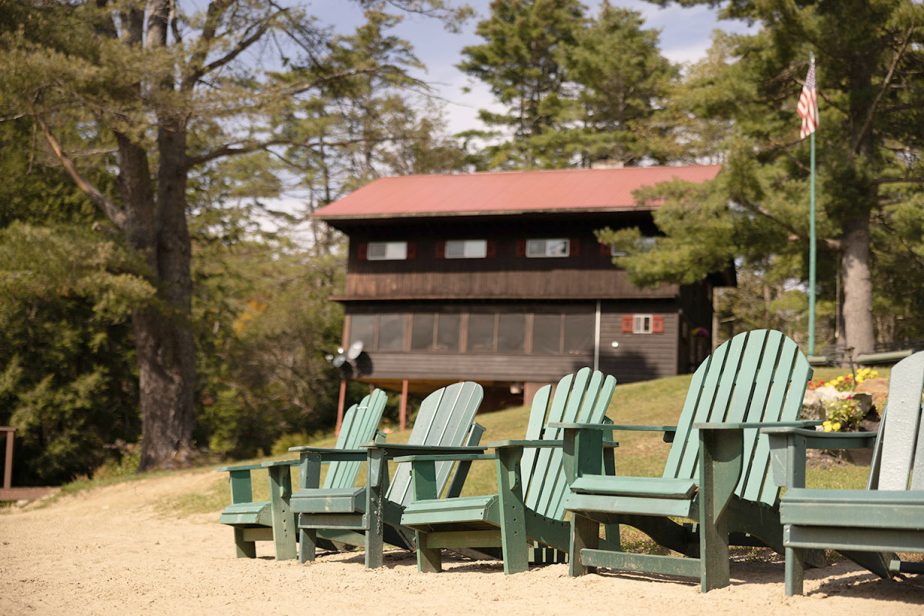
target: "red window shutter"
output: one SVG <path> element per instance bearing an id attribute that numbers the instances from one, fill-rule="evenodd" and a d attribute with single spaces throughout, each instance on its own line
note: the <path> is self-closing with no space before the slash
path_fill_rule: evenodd
<path id="1" fill-rule="evenodd" d="M 407 259 L 410 260 L 416 258 L 416 242 L 407 242 L 407 246 L 406 253 Z"/>
<path id="2" fill-rule="evenodd" d="M 664 317 L 656 315 L 652 317 L 652 333 L 657 334 L 664 334 Z"/>
<path id="3" fill-rule="evenodd" d="M 521 239 L 522 240 L 517 240 L 516 249 L 516 256 L 521 257 L 526 257 L 526 241 Z"/>
<path id="4" fill-rule="evenodd" d="M 362 261 L 367 260 L 367 251 L 368 245 L 366 242 L 362 242 L 357 245 L 357 258 Z"/>
<path id="5" fill-rule="evenodd" d="M 599 251 L 601 256 L 605 256 L 607 257 L 611 256 L 611 248 L 608 244 L 600 243 L 599 246 Z"/>
<path id="6" fill-rule="evenodd" d="M 575 257 L 576 256 L 580 256 L 581 248 L 581 239 L 577 238 L 570 239 L 569 252 L 569 256 Z"/>
<path id="7" fill-rule="evenodd" d="M 622 333 L 633 333 L 633 316 L 622 316 Z"/>
<path id="8" fill-rule="evenodd" d="M 436 258 L 441 259 L 445 257 L 445 241 L 437 241 L 435 250 Z"/>
<path id="9" fill-rule="evenodd" d="M 486 245 L 486 255 L 489 259 L 496 256 L 496 240 L 487 240 Z"/>

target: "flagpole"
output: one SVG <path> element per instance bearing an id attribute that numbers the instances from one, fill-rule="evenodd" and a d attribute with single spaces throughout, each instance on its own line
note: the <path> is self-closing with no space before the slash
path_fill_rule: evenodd
<path id="1" fill-rule="evenodd" d="M 816 205 L 815 191 L 816 173 L 815 132 L 813 131 L 810 136 L 810 236 L 809 259 L 809 294 L 808 333 L 808 347 L 809 355 L 815 355 L 815 318 L 816 284 L 816 217 L 815 213 Z"/>
<path id="2" fill-rule="evenodd" d="M 815 355 L 815 314 L 816 290 L 816 172 L 815 130 L 812 130 L 810 137 L 810 236 L 809 259 L 809 303 L 808 326 L 808 347 L 809 355 Z M 814 53 L 810 53 L 810 63 L 814 68 Z"/>

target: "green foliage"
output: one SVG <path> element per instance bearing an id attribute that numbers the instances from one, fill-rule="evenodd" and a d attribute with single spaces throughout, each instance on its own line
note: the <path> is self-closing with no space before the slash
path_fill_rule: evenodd
<path id="1" fill-rule="evenodd" d="M 515 2 L 492 2 L 490 17 L 479 23 L 476 32 L 486 42 L 463 49 L 464 60 L 458 67 L 488 85 L 497 100 L 507 108 L 502 112 L 479 111 L 482 121 L 501 132 L 468 135 L 494 141 L 502 133 L 501 141 L 472 159 L 479 168 L 587 166 L 603 159 L 630 165 L 652 159 L 661 160 L 675 149 L 669 129 L 656 121 L 656 112 L 678 71 L 658 51 L 658 32 L 644 29 L 639 12 L 614 8 L 604 1 L 596 18 L 587 17 L 585 6 L 574 0 L 519 0 Z"/>
<path id="2" fill-rule="evenodd" d="M 683 84 L 672 93 L 665 112 L 694 157 L 723 161 L 723 175 L 705 186 L 685 188 L 672 184 L 644 196 L 665 200 L 656 220 L 663 235 L 652 244 L 640 244 L 632 233 L 601 234 L 606 240 L 617 243 L 630 254 L 618 260 L 638 282 L 687 281 L 736 258 L 743 279 L 761 279 L 729 293 L 720 318 L 735 320 L 738 329 L 804 319 L 807 302 L 798 298 L 808 277 L 808 143 L 798 140 L 798 119 L 794 112 L 810 49 L 817 54 L 817 78 L 821 119 L 818 133 L 818 291 L 821 341 L 833 342 L 837 277 L 843 279 L 846 345 L 865 348 L 870 343 L 874 324 L 880 341 L 924 337 L 919 294 L 907 292 L 924 284 L 924 250 L 921 153 L 924 131 L 920 116 L 924 98 L 918 75 L 922 57 L 924 7 L 906 0 L 855 1 L 846 3 L 720 2 L 724 16 L 752 20 L 761 27 L 754 35 L 717 35 L 706 59 L 691 68 Z M 761 306 L 773 312 L 763 320 L 756 318 Z M 865 293 L 868 266 L 874 295 Z"/>
<path id="3" fill-rule="evenodd" d="M 254 208 L 225 206 L 203 208 L 192 222 L 193 239 L 196 250 L 193 275 L 196 289 L 193 310 L 197 333 L 200 409 L 196 441 L 207 444 L 212 451 L 242 458 L 268 451 L 282 434 L 315 430 L 334 423 L 339 377 L 323 355 L 339 345 L 343 317 L 340 306 L 328 299 L 343 283 L 343 263 L 332 255 L 314 256 L 298 250 L 285 233 L 264 232 L 250 223 L 255 215 Z"/>
<path id="4" fill-rule="evenodd" d="M 559 166 L 567 163 L 571 155 L 556 135 L 565 122 L 563 117 L 568 105 L 565 89 L 566 77 L 563 61 L 574 44 L 576 35 L 585 21 L 583 5 L 576 0 L 495 0 L 491 6 L 491 17 L 479 23 L 475 31 L 486 42 L 464 48 L 462 53 L 465 58 L 459 65 L 460 69 L 487 84 L 497 99 L 509 108 L 503 114 L 480 110 L 479 115 L 486 124 L 512 131 L 514 139 L 488 151 L 488 167 Z"/>
<path id="5" fill-rule="evenodd" d="M 663 160 L 677 149 L 666 127 L 655 120 L 656 109 L 662 105 L 672 83 L 678 74 L 677 68 L 659 53 L 658 31 L 643 29 L 644 21 L 637 11 L 613 8 L 605 0 L 598 16 L 577 33 L 574 45 L 565 55 L 564 64 L 576 90 L 575 113 L 579 127 L 570 129 L 569 140 L 574 140 L 584 166 L 598 160 L 618 161 L 626 165 L 634 165 L 649 159 Z"/>
<path id="6" fill-rule="evenodd" d="M 58 483 L 88 473 L 114 453 L 104 447 L 118 439 L 136 440 L 140 427 L 136 407 L 135 377 L 132 372 L 128 319 L 133 308 L 151 300 L 155 292 L 141 277 L 133 260 L 119 245 L 85 229 L 71 226 L 39 227 L 17 221 L 0 231 L 0 422 L 17 428 L 16 483 Z"/>
<path id="7" fill-rule="evenodd" d="M 855 431 L 865 415 L 858 401 L 849 396 L 845 398 L 827 401 L 824 405 L 825 407 L 826 419 L 823 425 L 824 431 Z"/>

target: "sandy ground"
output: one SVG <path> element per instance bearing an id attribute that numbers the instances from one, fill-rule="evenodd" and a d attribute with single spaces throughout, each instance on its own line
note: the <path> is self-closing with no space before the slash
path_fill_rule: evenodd
<path id="1" fill-rule="evenodd" d="M 682 613 L 686 616 L 732 614 L 737 616 L 769 613 L 823 615 L 924 614 L 924 578 L 893 582 L 882 581 L 845 564 L 809 573 L 806 597 L 784 598 L 782 563 L 742 562 L 732 565 L 733 585 L 702 595 L 694 583 L 646 576 L 603 574 L 570 579 L 565 564 L 542 567 L 507 578 L 496 563 L 449 562 L 444 574 L 417 574 L 413 557 L 398 551 L 387 554 L 385 568 L 371 572 L 363 568 L 361 554 L 327 555 L 307 565 L 272 561 L 269 543 L 258 544 L 258 559 L 235 559 L 230 529 L 217 524 L 215 515 L 176 519 L 158 512 L 158 501 L 208 487 L 215 479 L 211 472 L 194 472 L 96 489 L 60 499 L 45 508 L 0 513 L 0 615 L 37 614 L 351 614 L 474 614 L 502 612 L 509 615 L 612 613 L 621 615 Z"/>

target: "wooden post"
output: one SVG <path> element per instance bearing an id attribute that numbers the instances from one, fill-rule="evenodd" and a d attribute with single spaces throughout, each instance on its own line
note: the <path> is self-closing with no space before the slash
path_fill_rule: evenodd
<path id="1" fill-rule="evenodd" d="M 399 426 L 401 431 L 404 431 L 406 427 L 407 405 L 408 397 L 408 380 L 404 379 L 402 382 L 402 386 L 401 399 L 399 413 Z"/>
<path id="2" fill-rule="evenodd" d="M 5 462 L 4 466 L 3 489 L 11 489 L 14 438 L 15 428 L 3 428 L 6 434 Z"/>
<path id="3" fill-rule="evenodd" d="M 341 379 L 340 384 L 337 415 L 336 430 L 336 434 L 339 434 L 343 420 L 345 407 L 345 402 L 346 386 L 347 382 L 346 379 Z"/>

